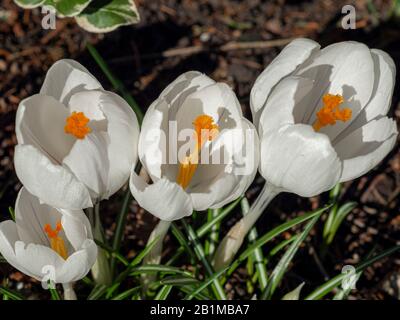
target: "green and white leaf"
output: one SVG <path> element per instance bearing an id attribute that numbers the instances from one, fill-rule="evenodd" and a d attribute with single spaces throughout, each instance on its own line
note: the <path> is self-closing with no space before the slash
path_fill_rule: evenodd
<path id="1" fill-rule="evenodd" d="M 72 17 L 77 15 L 81 13 L 93 0 L 45 0 L 44 4 L 55 8 L 59 17 Z"/>
<path id="2" fill-rule="evenodd" d="M 46 0 L 14 0 L 15 3 L 19 6 L 25 9 L 29 9 L 37 7 L 43 4 Z"/>
<path id="3" fill-rule="evenodd" d="M 84 29 L 90 32 L 101 33 L 113 31 L 120 26 L 134 24 L 140 21 L 139 13 L 133 0 L 93 0 L 86 8 L 83 12 L 76 17 L 77 23 Z"/>

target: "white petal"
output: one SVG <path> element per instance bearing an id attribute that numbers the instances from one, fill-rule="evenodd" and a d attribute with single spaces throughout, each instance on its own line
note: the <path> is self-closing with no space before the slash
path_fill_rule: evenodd
<path id="1" fill-rule="evenodd" d="M 210 142 L 205 143 L 200 153 L 200 161 L 192 180 L 187 189 L 189 193 L 193 191 L 199 193 L 209 188 L 211 182 L 216 180 L 223 175 L 226 170 L 229 170 L 226 165 L 235 165 L 234 160 L 235 155 L 242 153 L 244 147 L 245 135 L 245 130 L 248 126 L 241 114 L 240 106 L 234 94 L 228 86 L 220 84 L 207 87 L 197 93 L 203 92 L 207 93 L 200 99 L 205 99 L 205 97 L 214 95 L 214 101 L 221 100 L 214 105 L 225 105 L 230 107 L 213 108 L 209 105 L 209 110 L 205 114 L 211 115 L 217 123 L 219 128 L 219 132 L 217 138 Z M 187 116 L 183 110 L 180 114 L 181 120 L 178 120 L 178 128 L 187 125 L 187 119 L 195 119 L 198 115 L 191 115 L 190 105 L 191 97 L 196 95 L 192 95 L 185 101 Z M 171 181 L 175 180 L 179 170 L 179 165 L 171 165 L 166 175 Z M 191 130 L 188 132 L 193 140 L 193 128 L 186 128 Z M 180 149 L 185 142 L 178 142 L 178 150 Z M 255 136 L 257 136 L 256 132 L 254 131 Z M 185 108 L 183 105 L 181 110 Z M 181 123 L 186 122 L 186 124 Z"/>
<path id="2" fill-rule="evenodd" d="M 66 119 L 69 115 L 68 109 L 63 105 L 52 97 L 42 95 L 38 94 L 30 97 L 22 101 L 18 107 L 16 119 L 16 131 L 17 139 L 19 144 L 29 144 L 34 146 L 40 150 L 45 154 L 55 163 L 60 164 L 65 155 L 69 152 L 75 140 L 72 136 L 65 133 L 64 130 Z"/>
<path id="3" fill-rule="evenodd" d="M 83 183 L 77 180 L 75 176 L 68 170 L 64 167 L 52 164 L 49 159 L 42 154 L 39 150 L 32 146 L 28 145 L 16 145 L 15 150 L 14 163 L 16 171 L 18 177 L 29 192 L 36 196 L 42 201 L 54 207 L 69 209 L 81 209 L 93 206 L 89 192 Z"/>
<path id="4" fill-rule="evenodd" d="M 58 61 L 51 66 L 46 75 L 46 77 L 41 89 L 40 93 L 46 95 L 51 96 L 66 105 L 67 105 L 71 96 L 75 93 L 80 91 L 98 89 L 102 89 L 101 84 L 96 80 L 94 76 L 90 74 L 88 70 L 76 61 L 67 59 L 63 59 Z"/>
<path id="5" fill-rule="evenodd" d="M 274 130 L 286 125 L 296 123 L 295 119 L 297 119 L 304 115 L 298 114 L 298 109 L 295 108 L 301 99 L 312 89 L 313 81 L 306 78 L 297 77 L 293 76 L 289 76 L 281 81 L 274 89 L 270 95 L 260 115 L 259 126 L 259 133 L 261 137 L 265 131 Z"/>
<path id="6" fill-rule="evenodd" d="M 19 264 L 26 270 L 28 270 L 31 276 L 40 281 L 46 274 L 46 268 L 54 268 L 55 274 L 57 274 L 57 272 L 63 264 L 64 262 L 63 258 L 54 251 L 48 247 L 40 245 L 32 244 L 27 245 L 21 241 L 16 241 L 15 248 L 16 258 Z"/>
<path id="7" fill-rule="evenodd" d="M 246 119 L 242 120 L 244 130 L 252 130 L 254 136 L 245 142 L 251 144 L 249 152 L 251 153 L 248 155 L 247 146 L 242 147 L 246 150 L 244 159 L 240 152 L 240 160 L 243 161 L 244 166 L 240 165 L 240 161 L 234 161 L 235 165 L 232 170 L 232 174 L 234 174 L 239 177 L 239 181 L 236 185 L 235 189 L 231 191 L 231 194 L 227 198 L 223 199 L 219 202 L 215 203 L 211 206 L 212 209 L 221 207 L 243 195 L 253 181 L 255 177 L 259 165 L 260 157 L 260 152 L 259 139 L 256 131 L 253 124 Z"/>
<path id="8" fill-rule="evenodd" d="M 170 221 L 176 220 L 192 214 L 193 208 L 190 196 L 177 184 L 163 178 L 154 183 L 149 185 L 139 176 L 132 170 L 130 181 L 130 189 L 134 197 L 140 206 L 161 220 Z"/>
<path id="9" fill-rule="evenodd" d="M 129 178 L 131 167 L 137 162 L 137 149 L 139 134 L 139 125 L 135 114 L 130 106 L 120 97 L 114 93 L 106 91 L 97 90 L 87 91 L 77 93 L 72 96 L 69 107 L 71 111 L 81 111 L 90 119 L 89 126 L 94 130 L 106 131 L 110 142 L 107 149 L 109 166 L 107 190 L 103 197 L 107 198 L 119 190 L 122 186 Z"/>
<path id="10" fill-rule="evenodd" d="M 190 185 L 187 190 L 190 194 L 193 201 L 194 210 L 204 210 L 208 208 L 218 208 L 234 200 L 244 193 L 253 180 L 257 171 L 259 160 L 259 143 L 257 134 L 255 128 L 248 120 L 243 118 L 241 128 L 239 126 L 238 130 L 242 130 L 241 136 L 233 135 L 232 136 L 226 135 L 224 146 L 225 152 L 229 153 L 229 159 L 220 159 L 222 164 L 212 164 L 211 159 L 209 164 L 200 164 L 197 169 Z M 249 137 L 246 136 L 248 130 L 252 130 L 253 135 Z M 221 151 L 218 149 L 210 151 L 212 153 Z M 231 143 L 235 144 L 235 148 L 228 145 Z"/>
<path id="11" fill-rule="evenodd" d="M 80 280 L 86 276 L 94 264 L 96 260 L 97 256 L 97 247 L 94 241 L 88 239 L 84 241 L 80 250 L 74 253 L 63 263 L 62 267 L 57 270 L 56 279 L 56 283 L 67 283 L 74 282 Z"/>
<path id="12" fill-rule="evenodd" d="M 151 109 L 146 112 L 142 125 L 138 145 L 139 158 L 146 170 L 154 182 L 162 177 L 162 165 L 168 161 L 167 156 L 167 141 L 169 129 L 168 126 L 168 105 L 164 100 L 160 100 L 157 105 L 154 105 Z"/>
<path id="13" fill-rule="evenodd" d="M 82 210 L 78 210 L 80 211 L 68 212 L 63 211 L 63 213 L 61 221 L 66 237 L 71 244 L 75 251 L 80 250 L 84 242 L 88 239 L 92 239 L 92 233 L 90 223 L 88 219 Z"/>
<path id="14" fill-rule="evenodd" d="M 315 80 L 315 85 L 311 91 L 296 108 L 300 108 L 304 110 L 304 117 L 302 123 L 313 124 L 316 118 L 316 113 L 322 105 L 322 98 L 324 94 L 341 94 L 344 98 L 343 107 L 349 107 L 352 111 L 352 118 L 346 122 L 339 121 L 333 126 L 326 126 L 319 131 L 328 135 L 332 140 L 354 120 L 359 112 L 366 106 L 372 94 L 374 82 L 374 63 L 369 48 L 361 43 L 349 41 L 347 42 L 335 43 L 321 50 L 319 54 L 315 55 L 311 63 L 297 71 L 296 75 Z"/>
<path id="15" fill-rule="evenodd" d="M 354 131 L 348 136 L 338 143 L 335 147 L 339 156 L 344 162 L 342 175 L 340 180 L 343 181 L 354 179 L 366 173 L 374 167 L 388 154 L 395 144 L 397 136 L 397 129 L 395 121 L 386 117 L 384 117 L 378 120 L 372 120 L 362 127 Z"/>
<path id="16" fill-rule="evenodd" d="M 305 197 L 314 196 L 333 187 L 338 182 L 341 171 L 341 163 L 327 136 L 319 133 L 316 133 L 311 126 L 300 124 L 286 126 L 276 131 L 268 131 L 261 140 L 261 156 L 260 173 L 267 181 L 276 187 L 281 188 L 288 192 L 292 192 Z"/>
<path id="17" fill-rule="evenodd" d="M 174 121 L 177 112 L 188 95 L 205 87 L 215 83 L 212 79 L 199 72 L 194 71 L 190 71 L 181 75 L 175 80 L 161 93 L 160 97 L 151 104 L 146 113 L 142 124 L 138 150 L 140 160 L 151 177 L 153 181 L 160 179 L 163 173 L 171 169 L 169 165 L 164 161 L 163 157 L 166 157 L 165 150 L 169 150 L 166 139 L 169 133 L 169 121 Z"/>
<path id="18" fill-rule="evenodd" d="M 26 243 L 32 243 L 46 246 L 50 246 L 49 241 L 44 231 L 44 225 L 49 224 L 53 227 L 55 227 L 56 223 L 61 220 L 61 215 L 58 210 L 43 203 L 41 204 L 38 198 L 33 195 L 24 187 L 20 191 L 17 198 L 15 208 L 15 213 L 17 228 L 20 240 Z"/>
<path id="19" fill-rule="evenodd" d="M 100 99 L 101 95 L 103 95 L 105 91 L 97 90 L 92 90 L 90 91 L 84 91 L 78 92 L 71 96 L 68 106 L 69 112 L 83 112 L 86 117 L 90 119 L 89 126 L 92 126 L 93 121 L 98 122 L 104 122 L 105 131 L 107 128 L 106 118 L 100 107 Z"/>
<path id="20" fill-rule="evenodd" d="M 28 275 L 32 275 L 26 269 L 22 267 L 16 258 L 14 249 L 16 241 L 20 241 L 17 230 L 16 223 L 10 220 L 0 223 L 0 253 L 7 261 L 10 264 L 15 268 Z"/>
<path id="21" fill-rule="evenodd" d="M 260 113 L 265 104 L 270 93 L 274 86 L 283 78 L 291 74 L 298 66 L 307 61 L 321 46 L 313 40 L 300 38 L 293 41 L 286 46 L 281 52 L 267 67 L 258 77 L 255 82 L 251 91 L 250 100 L 250 104 L 255 125 L 257 126 Z"/>
<path id="22" fill-rule="evenodd" d="M 224 129 L 231 129 L 237 127 L 240 123 L 242 116 L 242 112 L 240 104 L 235 94 L 227 84 L 221 83 L 217 83 L 206 87 L 191 94 L 186 98 L 181 107 L 176 114 L 176 118 L 178 126 L 178 133 L 183 129 L 193 129 L 193 122 L 197 116 L 204 114 L 211 116 L 218 125 L 221 132 Z"/>
<path id="23" fill-rule="evenodd" d="M 195 71 L 190 71 L 181 75 L 176 79 L 161 92 L 159 99 L 165 100 L 171 107 L 177 99 L 181 100 L 178 105 L 182 103 L 183 101 L 189 94 L 199 90 L 207 86 L 215 83 L 216 82 L 205 75 L 199 72 Z"/>
<path id="24" fill-rule="evenodd" d="M 376 71 L 375 74 L 375 79 L 374 88 L 371 99 L 368 104 L 365 108 L 366 117 L 367 121 L 371 120 L 380 115 L 386 115 L 390 107 L 395 83 L 396 75 L 396 67 L 394 62 L 392 58 L 385 52 L 381 50 L 376 49 L 372 49 L 371 52 L 373 58 Z"/>
<path id="25" fill-rule="evenodd" d="M 218 207 L 213 204 L 217 204 L 221 202 L 225 199 L 230 197 L 240 180 L 240 178 L 233 175 L 227 174 L 223 172 L 218 177 L 211 181 L 209 188 L 201 190 L 203 192 L 196 192 L 196 188 L 190 193 L 193 203 L 193 208 L 198 211 L 206 210 L 211 207 L 216 208 Z"/>
<path id="26" fill-rule="evenodd" d="M 109 138 L 105 132 L 97 131 L 92 131 L 83 139 L 77 139 L 69 154 L 63 159 L 63 165 L 67 166 L 72 171 L 79 181 L 83 182 L 90 190 L 94 192 L 93 196 L 97 198 L 96 201 L 107 197 L 108 176 L 109 168 L 108 152 Z"/>
<path id="27" fill-rule="evenodd" d="M 138 153 L 137 149 L 139 136 L 139 124 L 136 115 L 128 104 L 119 96 L 111 92 L 104 92 L 101 97 L 100 103 L 100 107 L 106 116 L 108 123 L 107 131 L 110 141 L 108 149 L 109 169 L 109 173 L 107 191 L 107 197 L 109 197 L 121 188 L 129 179 L 131 168 L 134 167 L 137 161 Z"/>
<path id="28" fill-rule="evenodd" d="M 371 53 L 374 61 L 375 75 L 375 81 L 372 96 L 366 107 L 359 113 L 351 124 L 337 136 L 333 142 L 335 144 L 351 133 L 364 125 L 369 121 L 381 115 L 386 115 L 390 107 L 395 83 L 396 69 L 395 65 L 391 57 L 383 51 L 372 48 Z"/>

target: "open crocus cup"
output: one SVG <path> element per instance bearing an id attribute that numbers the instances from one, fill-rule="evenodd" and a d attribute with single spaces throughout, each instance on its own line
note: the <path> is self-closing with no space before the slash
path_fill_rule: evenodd
<path id="1" fill-rule="evenodd" d="M 68 284 L 81 279 L 87 274 L 95 262 L 97 255 L 97 247 L 92 238 L 91 228 L 88 220 L 82 210 L 74 211 L 62 210 L 40 203 L 38 199 L 23 188 L 19 192 L 15 208 L 15 222 L 10 220 L 0 223 L 0 253 L 11 265 L 20 271 L 40 281 L 49 281 L 56 283 Z"/>
<path id="2" fill-rule="evenodd" d="M 257 126 L 260 139 L 260 162 L 259 171 L 266 181 L 264 188 L 252 205 L 248 213 L 232 228 L 221 242 L 214 257 L 214 266 L 218 270 L 229 264 L 241 246 L 246 235 L 274 197 L 281 192 L 290 192 L 307 197 L 315 196 L 334 187 L 337 183 L 354 179 L 366 173 L 381 161 L 394 146 L 397 136 L 396 122 L 386 116 L 390 106 L 395 80 L 395 65 L 389 55 L 380 50 L 370 49 L 363 44 L 355 42 L 344 42 L 331 45 L 321 50 L 318 43 L 307 39 L 298 39 L 291 42 L 258 77 L 251 91 L 250 103 L 254 122 Z"/>
<path id="3" fill-rule="evenodd" d="M 397 135 L 397 128 L 394 121 L 386 116 L 390 106 L 395 80 L 395 66 L 390 56 L 381 50 L 370 49 L 363 44 L 355 42 L 344 42 L 333 44 L 320 50 L 318 43 L 307 39 L 297 39 L 290 43 L 257 79 L 251 93 L 251 106 L 254 120 L 257 124 L 261 143 L 261 151 L 260 172 L 267 182 L 284 191 L 293 192 L 302 196 L 313 196 L 330 189 L 337 183 L 354 179 L 366 173 L 382 160 L 394 146 Z"/>
<path id="4" fill-rule="evenodd" d="M 60 60 L 49 69 L 42 87 L 40 93 L 23 100 L 18 107 L 16 119 L 16 132 L 18 143 L 15 149 L 15 167 L 17 175 L 25 187 L 42 201 L 53 206 L 66 209 L 79 209 L 91 207 L 97 202 L 112 195 L 128 180 L 131 167 L 137 162 L 137 144 L 139 133 L 138 121 L 134 112 L 122 98 L 112 92 L 104 91 L 100 84 L 82 65 L 72 60 Z"/>
<path id="5" fill-rule="evenodd" d="M 234 200 L 244 193 L 254 178 L 258 164 L 258 138 L 253 125 L 243 117 L 240 105 L 234 93 L 226 84 L 218 83 L 198 72 L 187 72 L 179 77 L 169 85 L 149 108 L 145 115 L 139 140 L 139 158 L 150 176 L 153 183 L 149 185 L 133 171 L 130 182 L 131 192 L 140 205 L 145 209 L 162 220 L 172 221 L 192 214 L 192 210 L 205 210 L 209 208 L 218 208 Z"/>

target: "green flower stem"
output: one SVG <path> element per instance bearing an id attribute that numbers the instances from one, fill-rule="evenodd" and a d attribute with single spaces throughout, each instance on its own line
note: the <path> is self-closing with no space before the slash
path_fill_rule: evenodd
<path id="1" fill-rule="evenodd" d="M 65 283 L 64 285 L 63 283 L 64 296 L 64 300 L 77 300 L 77 297 L 75 292 L 73 288 L 73 283 Z"/>
<path id="2" fill-rule="evenodd" d="M 205 252 L 207 256 L 213 256 L 214 253 L 216 249 L 216 243 L 217 245 L 219 238 L 219 236 L 220 222 L 216 223 L 212 226 L 210 234 L 205 243 Z M 219 215 L 220 211 L 220 209 L 209 209 L 208 212 L 208 221 L 212 221 L 214 219 Z"/>
<path id="3" fill-rule="evenodd" d="M 261 290 L 264 290 L 267 285 L 268 278 L 266 269 L 265 265 L 265 261 L 261 247 L 254 250 L 253 256 L 254 264 L 256 268 L 260 285 Z M 250 231 L 248 237 L 249 242 L 252 243 L 257 240 L 258 236 L 257 231 L 255 227 L 253 227 Z M 244 216 L 249 212 L 249 204 L 247 198 L 243 198 L 241 202 L 242 212 Z"/>
<path id="4" fill-rule="evenodd" d="M 163 248 L 163 242 L 171 226 L 171 222 L 167 221 L 160 220 L 156 227 L 153 230 L 146 244 L 149 245 L 155 241 L 156 243 L 147 255 L 144 257 L 142 265 L 158 265 L 161 261 L 162 252 Z M 147 290 L 149 285 L 156 280 L 156 274 L 142 274 L 141 281 L 143 285 L 145 293 Z"/>
<path id="5" fill-rule="evenodd" d="M 213 264 L 216 270 L 220 270 L 228 266 L 233 259 L 240 248 L 246 236 L 268 205 L 281 191 L 275 187 L 266 182 L 262 190 L 246 215 L 231 228 L 220 244 L 213 259 Z"/>

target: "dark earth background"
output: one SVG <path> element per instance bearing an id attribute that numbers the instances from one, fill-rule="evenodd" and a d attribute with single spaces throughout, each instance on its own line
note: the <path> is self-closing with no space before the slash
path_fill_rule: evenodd
<path id="1" fill-rule="evenodd" d="M 227 82 L 237 93 L 247 118 L 251 118 L 249 107 L 249 93 L 256 77 L 292 37 L 310 37 L 324 46 L 337 41 L 356 40 L 386 51 L 392 56 L 400 71 L 400 20 L 387 17 L 392 1 L 297 1 L 283 0 L 273 1 L 251 0 L 246 1 L 224 0 L 136 0 L 141 16 L 141 23 L 135 26 L 123 27 L 114 32 L 103 35 L 89 34 L 78 27 L 72 19 L 58 19 L 56 30 L 42 30 L 41 25 L 42 14 L 39 9 L 23 11 L 10 0 L 1 0 L 0 8 L 0 221 L 8 219 L 8 206 L 14 206 L 17 192 L 21 187 L 13 168 L 13 151 L 16 141 L 14 124 L 16 108 L 21 100 L 38 92 L 47 70 L 57 60 L 63 58 L 76 59 L 88 68 L 109 91 L 113 88 L 85 48 L 87 42 L 94 44 L 114 72 L 123 82 L 144 110 L 159 94 L 163 88 L 180 74 L 189 70 L 198 70 L 206 73 L 216 80 Z M 342 225 L 327 255 L 319 266 L 317 253 L 321 242 L 322 222 L 317 227 L 305 246 L 299 251 L 280 288 L 282 294 L 294 289 L 300 282 L 306 281 L 305 294 L 324 282 L 324 277 L 337 275 L 345 264 L 355 264 L 364 259 L 374 246 L 378 252 L 400 243 L 400 162 L 399 143 L 379 166 L 363 177 L 345 184 L 340 201 L 357 201 L 358 205 Z M 400 255 L 397 254 L 376 263 L 365 271 L 349 299 L 400 299 Z M 327 194 L 307 200 L 290 194 L 284 194 L 277 197 L 257 225 L 260 235 L 280 223 L 327 203 Z M 143 248 L 156 220 L 137 206 L 136 201 L 131 202 L 123 247 L 124 254 L 131 257 Z M 4 264 L 0 264 L 0 283 L 7 278 L 9 287 L 24 291 L 32 298 L 42 297 L 43 293 L 38 283 Z M 115 228 L 115 217 L 121 206 L 123 191 L 102 206 L 103 220 L 108 236 L 112 236 Z M 226 287 L 229 297 L 237 299 L 251 297 L 246 288 L 246 268 L 236 271 Z M 357 15 L 357 30 L 342 30 L 341 25 L 341 7 L 346 4 L 355 5 Z M 400 90 L 398 77 L 390 115 L 400 121 Z M 251 202 L 258 193 L 263 181 L 259 177 L 246 194 Z M 163 256 L 168 257 L 176 249 L 177 243 L 168 236 Z M 240 49 L 236 42 L 259 41 L 261 48 Z M 228 231 L 240 215 L 239 210 L 224 221 L 223 228 Z M 276 265 L 275 257 L 268 268 Z M 275 245 L 285 238 L 276 239 Z M 193 51 L 192 46 L 203 49 Z M 234 41 L 230 47 L 223 46 Z M 289 231 L 284 237 L 291 237 Z"/>

